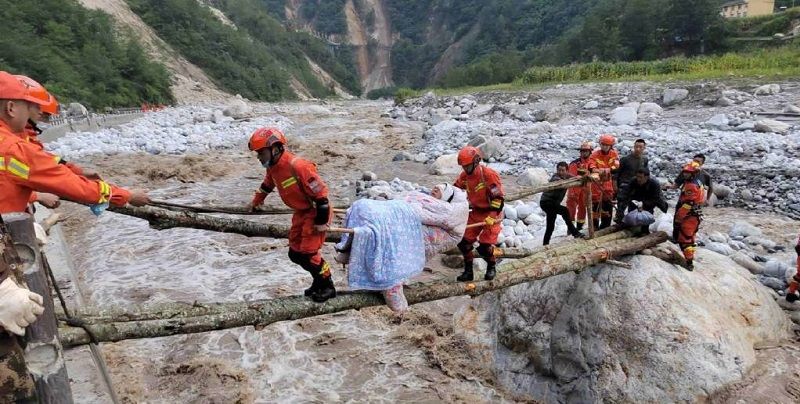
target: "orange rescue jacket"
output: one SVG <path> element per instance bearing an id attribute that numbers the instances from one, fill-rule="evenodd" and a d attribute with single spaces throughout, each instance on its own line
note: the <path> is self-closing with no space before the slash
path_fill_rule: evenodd
<path id="1" fill-rule="evenodd" d="M 499 174 L 492 169 L 481 164 L 469 176 L 466 172 L 462 171 L 456 180 L 453 185 L 466 191 L 470 207 L 478 209 L 491 210 L 499 210 L 503 207 L 504 193 L 501 180 Z"/>
<path id="2" fill-rule="evenodd" d="M 255 194 L 252 202 L 254 206 L 261 205 L 268 194 L 276 187 L 281 198 L 286 205 L 295 210 L 306 210 L 314 208 L 313 201 L 328 197 L 328 187 L 317 173 L 316 164 L 298 157 L 288 151 L 284 151 L 276 165 L 268 168 L 263 182 Z"/>
<path id="3" fill-rule="evenodd" d="M 37 146 L 24 140 L 22 136 L 13 133 L 5 123 L 0 120 L 0 213 L 24 212 L 33 192 L 36 191 L 52 193 L 69 200 L 91 205 L 109 202 L 116 206 L 124 206 L 131 195 L 127 190 L 113 186 L 103 181 L 93 181 L 77 175 L 64 165 L 58 164 L 58 157 L 44 151 Z"/>

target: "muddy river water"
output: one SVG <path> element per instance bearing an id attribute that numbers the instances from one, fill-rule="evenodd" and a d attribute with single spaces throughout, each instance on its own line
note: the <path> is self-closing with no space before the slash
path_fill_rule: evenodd
<path id="1" fill-rule="evenodd" d="M 123 402 L 136 403 L 328 402 L 463 401 L 476 402 L 506 400 L 483 375 L 470 373 L 469 360 L 460 354 L 453 324 L 454 315 L 469 299 L 457 298 L 415 306 L 400 322 L 385 306 L 271 325 L 259 330 L 248 327 L 198 334 L 101 344 L 116 390 Z M 258 238 L 188 229 L 152 230 L 145 221 L 112 213 L 95 218 L 84 207 L 66 206 L 65 236 L 79 282 L 78 287 L 87 306 L 124 307 L 135 304 L 173 302 L 234 302 L 298 295 L 310 281 L 307 274 L 287 260 L 287 241 Z M 430 185 L 447 178 L 428 177 L 422 164 L 406 162 L 391 163 L 393 154 L 414 146 L 421 138 L 422 128 L 378 117 L 386 104 L 364 101 L 310 109 L 308 103 L 256 107 L 256 114 L 280 114 L 293 121 L 287 132 L 291 148 L 317 162 L 335 200 L 346 201 L 355 197 L 354 184 L 364 170 L 374 171 L 383 179 L 401 178 Z M 191 157 L 130 154 L 88 157 L 85 162 L 121 185 L 148 188 L 154 198 L 186 203 L 245 204 L 259 183 L 264 171 L 245 149 L 247 133 L 243 132 L 239 144 Z M 75 401 L 82 403 L 110 402 L 86 348 L 70 349 L 67 356 Z M 433 262 L 422 280 L 455 276 L 457 272 Z M 338 289 L 346 289 L 346 275 L 340 269 L 333 271 Z M 288 222 L 288 215 L 253 220 Z M 332 259 L 332 246 L 325 245 L 325 257 Z M 267 203 L 280 204 L 277 195 L 271 195 Z"/>

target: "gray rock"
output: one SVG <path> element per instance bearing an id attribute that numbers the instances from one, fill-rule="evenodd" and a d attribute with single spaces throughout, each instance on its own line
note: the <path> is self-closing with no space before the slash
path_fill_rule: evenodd
<path id="1" fill-rule="evenodd" d="M 511 206 L 507 205 L 505 205 L 503 210 L 504 216 L 506 219 L 511 220 L 516 222 L 518 219 L 517 212 L 515 208 Z"/>
<path id="2" fill-rule="evenodd" d="M 474 300 L 454 316 L 456 327 L 466 342 L 465 348 L 482 367 L 492 370 L 500 387 L 526 399 L 544 402 L 690 402 L 739 379 L 756 361 L 753 345 L 763 340 L 790 335 L 790 324 L 767 289 L 752 287 L 751 274 L 725 257 L 700 249 L 694 275 L 650 256 L 637 256 L 629 260 L 634 269 L 622 272 L 607 265 L 599 265 L 576 274 L 571 273 L 513 287 Z M 696 273 L 715 274 L 714 283 Z M 721 305 L 718 296 L 736 296 Z M 687 311 L 698 315 L 686 316 Z"/>
<path id="3" fill-rule="evenodd" d="M 459 175 L 462 169 L 458 164 L 457 158 L 457 154 L 446 154 L 437 158 L 431 166 L 428 172 L 435 175 Z"/>
<path id="4" fill-rule="evenodd" d="M 429 91 L 420 99 L 420 103 L 422 107 L 430 107 L 435 106 L 437 102 L 437 98 L 435 94 L 433 92 Z"/>
<path id="5" fill-rule="evenodd" d="M 473 137 L 468 141 L 467 145 L 478 147 L 483 144 L 487 142 L 487 138 L 485 136 L 481 135 L 477 135 Z"/>
<path id="6" fill-rule="evenodd" d="M 506 148 L 498 137 L 492 137 L 488 139 L 487 138 L 486 142 L 476 147 L 480 149 L 484 159 L 488 159 L 494 157 L 498 157 L 504 154 L 506 154 L 507 150 Z"/>
<path id="7" fill-rule="evenodd" d="M 610 115 L 610 123 L 617 125 L 636 125 L 638 118 L 637 110 L 632 107 L 618 107 L 613 110 Z"/>
<path id="8" fill-rule="evenodd" d="M 723 234 L 717 231 L 710 233 L 708 239 L 714 242 L 723 243 L 727 242 L 727 237 Z"/>
<path id="9" fill-rule="evenodd" d="M 376 181 L 378 178 L 376 174 L 372 172 L 368 172 L 368 171 L 362 173 L 362 180 L 365 181 Z"/>
<path id="10" fill-rule="evenodd" d="M 728 98 L 723 96 L 716 100 L 717 101 L 713 104 L 716 106 L 721 107 L 728 107 L 734 105 L 735 103 L 734 101 Z"/>
<path id="11" fill-rule="evenodd" d="M 549 133 L 553 131 L 553 127 L 550 123 L 546 121 L 541 121 L 543 122 L 538 122 L 533 124 L 530 128 L 530 132 L 535 133 L 541 134 L 544 133 Z"/>
<path id="12" fill-rule="evenodd" d="M 655 103 L 649 102 L 645 102 L 640 105 L 638 109 L 638 114 L 644 114 L 657 115 L 662 113 L 663 111 L 662 107 Z"/>
<path id="13" fill-rule="evenodd" d="M 753 129 L 757 132 L 768 133 L 772 133 L 785 134 L 790 130 L 790 125 L 786 123 L 779 121 L 771 119 L 763 119 L 756 122 Z"/>
<path id="14" fill-rule="evenodd" d="M 428 121 L 431 126 L 435 126 L 441 123 L 450 119 L 449 117 L 445 115 L 438 112 L 433 112 L 428 120 Z"/>
<path id="15" fill-rule="evenodd" d="M 252 107 L 242 99 L 240 98 L 232 101 L 223 111 L 223 115 L 237 119 L 244 118 L 252 115 Z"/>
<path id="16" fill-rule="evenodd" d="M 800 107 L 791 104 L 787 104 L 784 109 L 784 112 L 789 113 L 800 114 Z"/>
<path id="17" fill-rule="evenodd" d="M 777 291 L 782 291 L 786 288 L 786 284 L 780 279 L 775 278 L 762 275 L 757 275 L 759 282 L 765 286 Z"/>
<path id="18" fill-rule="evenodd" d="M 751 131 L 755 129 L 755 122 L 753 121 L 746 121 L 735 127 L 736 132 L 737 131 L 746 131 L 750 130 Z"/>
<path id="19" fill-rule="evenodd" d="M 76 102 L 72 102 L 74 103 L 70 103 L 66 111 L 66 115 L 72 117 L 84 117 L 88 116 L 88 111 L 85 106 Z"/>
<path id="20" fill-rule="evenodd" d="M 730 255 L 730 258 L 737 264 L 743 267 L 753 274 L 756 275 L 762 274 L 764 271 L 764 267 L 760 264 L 745 254 L 738 251 Z"/>
<path id="21" fill-rule="evenodd" d="M 523 186 L 529 187 L 533 187 L 544 184 L 548 182 L 550 177 L 545 169 L 540 167 L 533 167 L 525 170 L 520 176 L 518 180 L 518 183 Z"/>
<path id="22" fill-rule="evenodd" d="M 688 89 L 668 89 L 663 92 L 662 101 L 663 105 L 667 106 L 671 106 L 676 104 L 682 101 L 688 97 L 689 93 Z"/>
<path id="23" fill-rule="evenodd" d="M 599 102 L 595 100 L 590 100 L 583 105 L 583 109 L 591 110 L 592 109 L 597 109 L 599 106 Z"/>
<path id="24" fill-rule="evenodd" d="M 518 218 L 524 220 L 534 212 L 534 208 L 530 205 L 524 205 L 524 204 L 517 207 L 516 208 Z"/>
<path id="25" fill-rule="evenodd" d="M 764 270 L 763 275 L 774 278 L 785 280 L 786 269 L 790 267 L 785 263 L 781 261 L 777 260 L 771 260 L 764 264 Z"/>
<path id="26" fill-rule="evenodd" d="M 462 110 L 460 106 L 452 106 L 454 107 L 450 108 L 449 113 L 451 116 L 459 116 L 462 114 Z"/>
<path id="27" fill-rule="evenodd" d="M 726 199 L 732 192 L 731 188 L 725 185 L 717 184 L 715 184 L 713 188 L 714 196 L 715 194 L 718 199 L 722 200 Z"/>
<path id="28" fill-rule="evenodd" d="M 754 95 L 759 96 L 769 95 L 773 95 L 777 94 L 781 92 L 781 87 L 777 84 L 766 84 L 768 85 L 763 85 L 755 89 Z"/>
<path id="29" fill-rule="evenodd" d="M 728 127 L 729 123 L 728 117 L 724 114 L 717 114 L 705 122 L 704 126 L 708 128 L 724 129 Z"/>
<path id="30" fill-rule="evenodd" d="M 740 237 L 744 238 L 752 236 L 762 236 L 762 231 L 756 227 L 746 222 L 740 221 L 736 221 L 733 225 L 729 233 L 732 238 Z"/>
<path id="31" fill-rule="evenodd" d="M 728 256 L 734 253 L 734 250 L 728 245 L 721 242 L 713 242 L 713 241 L 706 244 L 705 248 L 707 249 L 723 255 Z"/>
<path id="32" fill-rule="evenodd" d="M 392 161 L 411 161 L 415 158 L 414 157 L 411 153 L 405 152 L 400 152 L 393 157 Z"/>
<path id="33" fill-rule="evenodd" d="M 749 190 L 747 189 L 745 189 L 741 191 L 741 196 L 743 200 L 748 201 L 752 200 L 754 196 L 753 197 L 753 193 Z"/>

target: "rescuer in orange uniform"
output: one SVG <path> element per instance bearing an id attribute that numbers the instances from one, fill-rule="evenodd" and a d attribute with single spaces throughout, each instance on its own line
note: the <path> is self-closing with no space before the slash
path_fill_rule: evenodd
<path id="1" fill-rule="evenodd" d="M 796 273 L 793 277 L 789 284 L 789 287 L 786 294 L 786 300 L 790 302 L 797 301 L 800 297 L 800 291 L 798 290 L 800 287 L 800 236 L 798 236 L 797 242 L 795 246 L 795 250 L 797 255 L 796 262 Z"/>
<path id="2" fill-rule="evenodd" d="M 316 302 L 323 302 L 336 296 L 329 265 L 323 258 L 320 251 L 325 239 L 332 211 L 328 198 L 328 188 L 317 172 L 315 164 L 296 156 L 285 149 L 287 141 L 283 133 L 278 128 L 259 128 L 251 135 L 248 146 L 251 151 L 255 151 L 260 162 L 267 169 L 264 181 L 256 192 L 248 208 L 252 210 L 263 204 L 266 196 L 276 188 L 283 202 L 294 211 L 289 237 L 289 259 L 310 273 L 313 279 L 311 287 L 305 290 L 304 294 Z"/>
<path id="3" fill-rule="evenodd" d="M 494 247 L 501 229 L 500 221 L 503 217 L 504 193 L 500 177 L 494 170 L 481 164 L 482 157 L 480 151 L 472 146 L 466 146 L 460 150 L 457 157 L 458 163 L 463 169 L 453 185 L 466 191 L 471 210 L 468 219 L 468 224 L 485 223 L 482 227 L 467 228 L 458 246 L 464 257 L 464 271 L 456 280 L 463 282 L 473 280 L 473 246 L 475 242 L 480 242 L 477 251 L 487 263 L 487 268 L 484 279 L 489 280 L 494 279 L 496 272 L 496 258 L 494 254 Z"/>
<path id="4" fill-rule="evenodd" d="M 21 75 L 14 75 L 23 85 L 27 87 L 31 96 L 44 102 L 38 109 L 31 109 L 31 115 L 25 128 L 23 136 L 25 140 L 38 146 L 44 151 L 44 146 L 38 137 L 43 131 L 37 127 L 37 122 L 47 122 L 52 115 L 58 114 L 59 105 L 55 97 L 51 94 L 40 84 L 29 77 Z M 60 204 L 60 199 L 54 194 L 46 193 L 32 192 L 29 203 L 37 202 L 48 208 L 57 208 Z M 84 175 L 83 170 L 79 167 L 71 163 L 68 163 L 59 157 L 57 157 L 59 164 L 65 165 L 78 175 Z M 99 177 L 93 178 L 90 176 L 91 179 L 100 179 Z"/>
<path id="5" fill-rule="evenodd" d="M 615 137 L 609 134 L 604 134 L 599 137 L 600 148 L 594 151 L 590 157 L 595 166 L 593 171 L 600 173 L 600 184 L 593 184 L 592 191 L 592 198 L 594 217 L 594 225 L 596 229 L 602 229 L 610 226 L 612 220 L 612 216 L 616 194 L 615 183 L 612 176 L 612 172 L 616 171 L 620 165 L 619 157 L 617 152 L 613 147 L 616 142 Z"/>
<path id="6" fill-rule="evenodd" d="M 573 187 L 568 189 L 567 194 L 567 207 L 571 221 L 575 222 L 575 226 L 576 230 L 580 231 L 585 223 L 587 214 L 587 210 L 585 195 L 585 191 L 583 187 Z M 587 141 L 582 143 L 579 148 L 580 157 L 572 161 L 568 167 L 568 173 L 572 176 L 581 176 L 590 172 L 595 168 L 594 160 L 590 158 L 593 151 L 592 143 Z"/>
<path id="7" fill-rule="evenodd" d="M 681 192 L 677 203 L 673 226 L 673 237 L 682 250 L 687 263 L 687 269 L 693 270 L 693 261 L 695 249 L 695 237 L 702 219 L 701 207 L 705 201 L 705 197 L 703 189 L 703 185 L 696 175 L 700 172 L 700 168 L 697 163 L 693 162 L 683 166 L 682 174 L 684 181 L 681 187 Z"/>
<path id="8" fill-rule="evenodd" d="M 99 214 L 110 204 L 121 206 L 130 203 L 135 206 L 142 206 L 150 202 L 146 193 L 139 191 L 130 192 L 98 180 L 91 180 L 77 175 L 63 165 L 58 164 L 55 156 L 42 150 L 39 146 L 24 140 L 24 130 L 33 112 L 35 114 L 46 102 L 32 95 L 29 88 L 8 72 L 0 72 L 0 191 L 0 213 L 17 212 L 24 212 L 31 197 L 31 193 L 35 191 L 52 193 L 74 201 L 90 205 L 94 214 Z"/>

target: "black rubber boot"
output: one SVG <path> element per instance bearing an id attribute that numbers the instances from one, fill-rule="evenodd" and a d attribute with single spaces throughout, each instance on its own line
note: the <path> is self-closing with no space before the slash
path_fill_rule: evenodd
<path id="1" fill-rule="evenodd" d="M 473 262 L 471 261 L 465 261 L 465 265 L 464 272 L 460 275 L 457 277 L 457 281 L 460 282 L 467 282 L 472 281 L 474 280 L 473 267 Z"/>
<path id="2" fill-rule="evenodd" d="M 686 268 L 688 271 L 692 271 L 694 270 L 694 266 L 692 260 L 687 260 Z"/>
<path id="3" fill-rule="evenodd" d="M 576 230 L 580 232 L 582 230 L 584 223 L 580 222 L 577 222 L 575 225 Z"/>
<path id="4" fill-rule="evenodd" d="M 311 299 L 315 302 L 322 303 L 336 296 L 336 291 L 332 280 L 329 276 L 328 278 L 321 278 L 319 281 L 319 287 L 316 291 L 311 294 Z"/>
<path id="5" fill-rule="evenodd" d="M 800 300 L 800 296 L 797 292 L 791 293 L 791 292 L 786 294 L 786 301 L 792 303 L 798 300 Z"/>
<path id="6" fill-rule="evenodd" d="M 486 272 L 484 278 L 486 281 L 490 281 L 494 279 L 496 275 L 496 263 L 494 262 L 488 262 Z"/>
<path id="7" fill-rule="evenodd" d="M 319 288 L 319 280 L 315 276 L 310 287 L 304 290 L 304 296 L 308 297 L 315 293 Z"/>

